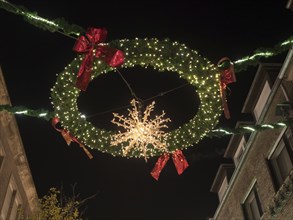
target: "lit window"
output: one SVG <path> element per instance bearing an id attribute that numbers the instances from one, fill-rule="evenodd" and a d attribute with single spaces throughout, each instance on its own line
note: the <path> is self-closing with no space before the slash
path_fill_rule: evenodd
<path id="1" fill-rule="evenodd" d="M 242 205 L 244 211 L 245 217 L 245 219 L 250 220 L 259 220 L 261 217 L 263 213 L 259 197 L 257 192 L 256 185 L 254 185 L 247 197 Z"/>
<path id="2" fill-rule="evenodd" d="M 274 179 L 278 188 L 282 185 L 284 181 L 289 174 L 293 167 L 293 143 L 292 132 L 288 129 L 278 143 L 272 155 L 269 159 Z"/>
<path id="3" fill-rule="evenodd" d="M 240 160 L 241 159 L 245 149 L 246 143 L 245 137 L 243 135 L 242 137 L 235 153 L 233 157 L 234 162 L 236 166 L 239 164 Z"/>
<path id="4" fill-rule="evenodd" d="M 269 85 L 268 81 L 266 81 L 266 82 L 261 93 L 259 98 L 256 104 L 254 109 L 254 113 L 256 120 L 258 120 L 265 105 L 270 94 L 271 90 L 270 86 Z"/>

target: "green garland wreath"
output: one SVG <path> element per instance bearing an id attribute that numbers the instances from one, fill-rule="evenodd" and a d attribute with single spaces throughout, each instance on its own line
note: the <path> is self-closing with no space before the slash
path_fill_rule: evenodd
<path id="1" fill-rule="evenodd" d="M 109 45 L 125 52 L 125 61 L 121 68 L 130 68 L 136 66 L 141 66 L 145 67 L 150 66 L 159 71 L 169 71 L 176 72 L 191 84 L 196 87 L 195 91 L 198 95 L 200 99 L 200 105 L 197 114 L 189 122 L 174 130 L 168 133 L 167 143 L 168 145 L 168 152 L 173 152 L 178 149 L 184 149 L 198 142 L 210 132 L 217 124 L 222 111 L 219 80 L 219 73 L 216 67 L 209 61 L 205 58 L 201 57 L 197 52 L 188 48 L 184 45 L 176 42 L 171 42 L 167 39 L 162 41 L 155 39 L 136 39 L 132 40 L 124 39 L 110 42 Z M 54 112 L 59 119 L 63 127 L 76 137 L 80 141 L 92 149 L 96 149 L 102 152 L 110 153 L 114 156 L 122 156 L 122 147 L 110 146 L 111 136 L 114 132 L 101 129 L 95 127 L 82 116 L 78 109 L 77 100 L 80 90 L 75 87 L 75 83 L 80 63 L 83 59 L 83 55 L 80 55 L 70 64 L 65 69 L 58 77 L 56 83 L 52 89 L 51 95 L 55 111 Z M 93 66 L 92 80 L 102 74 L 115 70 L 104 62 L 96 59 Z M 150 146 L 147 152 L 148 157 L 161 155 L 163 153 Z M 126 157 L 143 157 L 140 151 L 133 149 Z"/>

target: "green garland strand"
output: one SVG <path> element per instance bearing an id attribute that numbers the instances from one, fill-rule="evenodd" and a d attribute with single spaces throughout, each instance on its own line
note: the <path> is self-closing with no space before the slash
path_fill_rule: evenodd
<path id="1" fill-rule="evenodd" d="M 261 58 L 266 58 L 270 57 L 275 56 L 292 48 L 293 44 L 293 36 L 290 37 L 290 38 L 276 45 L 275 47 L 271 48 L 260 48 L 254 51 L 254 54 L 250 56 L 247 56 L 234 62 L 235 66 L 235 72 L 245 71 L 248 67 L 249 66 L 256 66 L 259 62 Z"/>
<path id="2" fill-rule="evenodd" d="M 49 112 L 48 110 L 40 109 L 33 110 L 23 106 L 16 106 L 4 105 L 0 105 L 0 112 L 3 111 L 9 112 L 9 113 L 17 115 L 24 115 L 32 117 L 40 118 L 44 119 L 48 121 L 52 118 L 54 117 L 54 112 Z"/>
<path id="3" fill-rule="evenodd" d="M 32 12 L 28 11 L 25 7 L 21 6 L 17 6 L 8 2 L 4 0 L 0 0 L 0 8 L 1 8 L 11 13 L 22 16 L 26 21 L 35 26 L 41 29 L 46 30 L 52 32 L 58 32 L 63 34 L 67 36 L 76 36 L 76 37 L 80 35 L 80 33 L 84 32 L 84 29 L 78 25 L 70 24 L 63 18 L 59 18 L 51 20 L 48 20 L 38 16 L 37 12 Z"/>
<path id="4" fill-rule="evenodd" d="M 212 130 L 211 131 L 211 132 L 206 136 L 211 138 L 216 137 L 221 137 L 229 135 L 243 134 L 245 133 L 260 132 L 273 129 L 277 129 L 285 127 L 289 127 L 293 128 L 293 119 L 288 119 L 288 120 L 280 122 L 274 123 L 270 123 L 255 125 L 251 125 L 241 126 L 237 128 L 232 129 L 230 128 L 222 128 L 222 127 Z M 48 121 L 52 118 L 54 117 L 54 112 L 50 112 L 50 111 L 42 109 L 37 109 L 33 110 L 23 106 L 18 106 L 0 105 L 0 112 L 5 111 L 15 115 L 22 115 L 44 119 Z"/>
<path id="5" fill-rule="evenodd" d="M 28 11 L 25 7 L 12 4 L 5 0 L 0 0 L 0 8 L 4 9 L 9 12 L 22 16 L 26 21 L 39 28 L 53 32 L 58 32 L 70 37 L 74 36 L 78 36 L 85 31 L 84 29 L 77 25 L 67 23 L 64 18 L 59 18 L 52 20 L 48 20 L 38 16 L 37 12 L 32 12 Z M 289 49 L 293 46 L 293 35 L 286 40 L 278 44 L 272 48 L 260 48 L 254 51 L 254 54 L 245 57 L 238 60 L 234 61 L 235 66 L 234 67 L 236 72 L 244 71 L 250 66 L 256 66 L 261 58 L 266 58 L 274 56 L 284 52 Z"/>
<path id="6" fill-rule="evenodd" d="M 230 128 L 218 128 L 211 131 L 207 136 L 211 138 L 214 137 L 220 137 L 228 135 L 232 135 L 248 133 L 257 132 L 261 132 L 266 130 L 283 128 L 284 127 L 293 127 L 293 119 L 288 119 L 285 121 L 274 123 L 267 123 L 255 125 L 250 125 L 240 126 L 237 128 L 232 129 Z"/>
<path id="7" fill-rule="evenodd" d="M 22 16 L 26 21 L 39 28 L 53 32 L 58 32 L 69 37 L 75 38 L 85 31 L 82 27 L 75 25 L 68 24 L 63 18 L 60 19 L 48 20 L 41 17 L 35 12 L 31 12 L 22 6 L 17 6 L 8 2 L 5 0 L 0 0 L 0 7 L 11 13 Z M 253 66 L 257 65 L 261 58 L 268 58 L 289 50 L 293 45 L 293 35 L 288 39 L 278 44 L 274 47 L 265 49 L 262 48 L 255 51 L 253 55 L 234 61 L 235 72 L 239 72 L 244 70 L 249 66 Z M 266 130 L 269 129 L 276 129 L 287 126 L 292 128 L 293 124 L 293 119 L 286 120 L 288 121 L 270 124 L 266 124 L 240 127 L 235 129 L 218 128 L 218 129 L 211 130 L 205 134 L 209 137 L 220 137 L 225 135 L 229 135 L 247 133 Z M 49 120 L 57 114 L 57 112 L 51 112 L 42 109 L 34 110 L 22 106 L 16 107 L 5 105 L 0 106 L 0 111 L 5 111 L 14 114 L 21 114 L 33 117 L 44 118 L 45 120 Z M 183 74 L 188 79 L 195 77 L 194 81 L 203 80 L 204 85 L 206 78 L 200 78 L 204 76 L 189 75 L 191 66 L 185 69 L 180 68 L 179 74 Z M 194 129 L 200 129 L 201 126 L 193 127 L 190 130 L 190 127 L 182 126 L 185 133 L 193 132 Z M 160 62 L 170 61 L 166 60 L 160 60 L 159 58 L 158 62 L 153 63 L 154 67 L 160 67 Z M 177 57 L 180 57 L 181 50 L 173 61 L 177 64 Z M 136 54 L 144 54 L 146 46 L 144 48 Z M 207 66 L 205 65 L 199 66 L 203 71 Z M 167 54 L 170 52 L 165 48 L 163 52 Z M 133 66 L 137 65 L 136 60 L 134 60 Z M 111 42 L 115 47 L 115 41 Z M 130 51 L 126 51 L 126 55 L 128 55 Z M 201 86 L 197 87 L 200 91 Z M 208 105 L 202 105 L 208 108 Z M 178 138 L 180 139 L 187 140 L 184 138 Z M 131 53 L 132 55 L 137 53 Z M 128 65 L 132 67 L 132 64 Z M 212 66 L 214 65 L 210 64 L 208 65 Z"/>

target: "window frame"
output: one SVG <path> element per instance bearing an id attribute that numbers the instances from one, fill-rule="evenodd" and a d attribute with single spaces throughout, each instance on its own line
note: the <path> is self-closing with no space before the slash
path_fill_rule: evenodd
<path id="1" fill-rule="evenodd" d="M 263 214 L 264 214 L 262 205 L 257 188 L 257 182 L 255 178 L 252 182 L 252 183 L 244 197 L 241 204 L 242 209 L 245 219 L 246 220 L 258 220 L 262 218 Z M 251 207 L 252 204 L 256 204 L 256 206 L 258 213 L 256 213 L 253 211 L 255 207 Z M 257 214 L 259 215 L 259 219 L 255 219 L 255 215 Z"/>
<path id="2" fill-rule="evenodd" d="M 1 140 L 0 141 L 0 174 L 2 169 L 2 168 L 4 164 L 4 162 L 6 155 L 5 151 L 4 146 Z"/>
<path id="3" fill-rule="evenodd" d="M 0 218 L 3 219 L 11 219 L 11 216 L 15 216 L 17 220 L 19 213 L 19 208 L 21 208 L 22 204 L 22 199 L 19 193 L 18 187 L 12 174 L 11 174 L 9 182 L 7 186 L 7 188 L 2 206 L 0 212 Z M 15 206 L 16 204 L 16 208 L 15 210 Z"/>
<path id="4" fill-rule="evenodd" d="M 282 131 L 274 146 L 267 159 L 270 171 L 274 185 L 276 191 L 280 188 L 286 178 L 290 173 L 290 172 L 293 168 L 293 132 L 289 129 L 291 128 L 287 128 Z M 287 174 L 282 175 L 282 172 L 280 164 L 278 163 L 278 159 L 281 155 L 282 156 L 284 157 L 283 153 L 285 152 L 287 156 L 287 164 L 290 164 L 291 168 L 289 166 L 287 173 Z"/>
<path id="5" fill-rule="evenodd" d="M 227 190 L 229 184 L 227 176 L 224 176 L 224 177 L 219 188 L 218 193 L 218 197 L 220 202 L 221 202 L 225 194 L 225 193 Z"/>
<path id="6" fill-rule="evenodd" d="M 269 97 L 270 97 L 271 91 L 271 86 L 268 80 L 266 80 L 263 86 L 260 94 L 253 109 L 253 113 L 256 120 L 257 122 L 259 118 Z"/>
<path id="7" fill-rule="evenodd" d="M 240 162 L 245 151 L 247 141 L 246 143 L 246 139 L 244 135 L 241 138 L 241 139 L 237 148 L 233 157 L 233 162 L 234 160 L 235 167 L 238 166 L 238 165 Z"/>

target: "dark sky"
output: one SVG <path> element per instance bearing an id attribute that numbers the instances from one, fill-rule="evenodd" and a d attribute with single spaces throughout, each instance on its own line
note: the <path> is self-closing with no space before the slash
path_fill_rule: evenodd
<path id="1" fill-rule="evenodd" d="M 149 174 L 158 158 L 149 159 L 147 163 L 142 159 L 130 159 L 113 157 L 91 149 L 94 159 L 89 160 L 76 143 L 68 147 L 58 132 L 54 130 L 48 122 L 39 119 L 17 116 L 17 120 L 35 183 L 39 196 L 43 196 L 50 187 L 63 187 L 66 193 L 72 192 L 71 186 L 76 184 L 76 192 L 80 193 L 80 199 L 96 194 L 96 197 L 87 202 L 84 219 L 93 220 L 99 219 L 104 220 L 155 220 L 159 219 L 178 220 L 201 220 L 213 215 L 218 203 L 217 196 L 209 191 L 219 164 L 228 161 L 221 157 L 230 137 L 218 139 L 206 139 L 184 151 L 190 167 L 179 177 L 171 160 L 167 164 L 157 183 Z M 46 18 L 64 17 L 68 22 L 85 27 L 105 27 L 108 31 L 107 42 L 115 39 L 155 37 L 161 39 L 166 38 L 183 43 L 215 63 L 225 55 L 235 60 L 250 54 L 256 49 L 262 47 L 271 47 L 292 35 L 293 13 L 285 8 L 287 1 L 281 0 L 214 1 L 210 0 L 132 1 L 98 1 L 80 0 L 76 1 L 36 0 L 12 1 L 11 3 L 20 4 Z M 25 22 L 22 18 L 0 9 L 1 44 L 0 61 L 11 99 L 12 104 L 16 106 L 22 105 L 35 109 L 42 108 L 53 110 L 49 100 L 50 90 L 56 81 L 56 76 L 75 56 L 72 47 L 75 41 L 60 34 L 41 30 Z M 91 82 L 88 91 L 80 96 L 79 103 L 81 111 L 88 115 L 105 111 L 128 104 L 132 97 L 121 79 L 112 72 Z M 185 83 L 174 73 L 158 73 L 154 71 L 147 71 L 138 68 L 121 70 L 140 98 L 147 98 Z M 173 121 L 172 128 L 183 124 L 194 115 L 196 106 L 195 98 L 192 94 L 192 88 L 188 86 L 156 100 L 158 113 L 164 109 Z M 241 109 L 256 70 L 253 66 L 244 72 L 236 73 L 237 83 L 230 86 L 231 93 L 228 99 L 232 117 L 229 121 L 221 117 L 219 126 L 234 127 L 237 120 L 250 119 L 249 115 L 242 114 Z M 89 119 L 92 123 L 103 128 L 112 128 L 110 121 L 113 114 L 109 113 Z"/>

